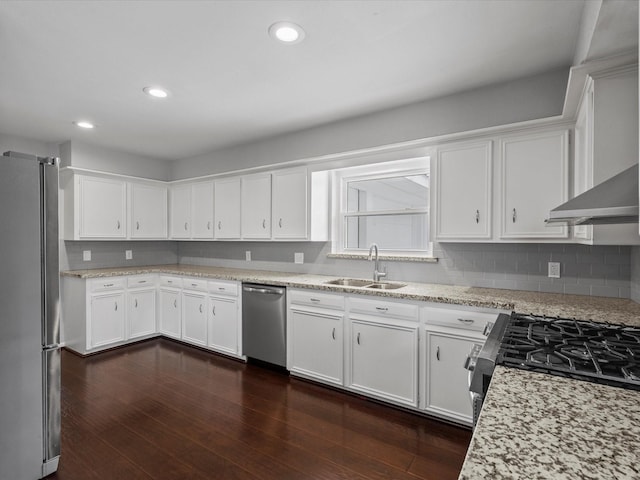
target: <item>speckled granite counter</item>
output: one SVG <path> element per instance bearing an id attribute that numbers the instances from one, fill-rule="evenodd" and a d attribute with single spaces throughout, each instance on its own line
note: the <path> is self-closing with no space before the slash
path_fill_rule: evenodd
<path id="1" fill-rule="evenodd" d="M 62 275 L 84 278 L 95 278 L 111 276 L 151 273 L 160 273 L 261 283 L 299 288 L 310 288 L 337 292 L 373 295 L 386 297 L 431 302 L 491 308 L 543 315 L 640 325 L 640 304 L 627 299 L 544 293 L 521 291 L 408 282 L 405 287 L 395 290 L 374 290 L 355 287 L 345 287 L 325 284 L 329 281 L 340 277 L 307 274 L 186 265 L 158 265 L 156 266 L 112 268 L 88 270 L 65 271 Z"/>
<path id="2" fill-rule="evenodd" d="M 640 479 L 640 392 L 498 366 L 494 372 L 489 390 L 460 475 L 459 480 L 529 480 L 538 479 L 561 480 L 587 479 L 622 480 Z"/>

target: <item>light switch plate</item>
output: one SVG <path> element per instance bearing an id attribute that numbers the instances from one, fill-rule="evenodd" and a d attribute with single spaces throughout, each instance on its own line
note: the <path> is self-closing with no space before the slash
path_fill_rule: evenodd
<path id="1" fill-rule="evenodd" d="M 303 264 L 304 262 L 304 253 L 299 252 L 295 252 L 297 253 L 294 253 L 294 263 L 299 264 Z"/>
<path id="2" fill-rule="evenodd" d="M 551 278 L 560 278 L 560 262 L 548 262 L 548 277 Z"/>
<path id="3" fill-rule="evenodd" d="M 125 253 L 125 259 L 127 260 L 131 260 L 132 258 L 132 250 L 126 250 Z"/>
<path id="4" fill-rule="evenodd" d="M 83 253 L 83 261 L 91 261 L 91 250 L 84 250 Z"/>
<path id="5" fill-rule="evenodd" d="M 245 260 L 247 261 L 251 261 L 251 251 L 245 251 Z"/>

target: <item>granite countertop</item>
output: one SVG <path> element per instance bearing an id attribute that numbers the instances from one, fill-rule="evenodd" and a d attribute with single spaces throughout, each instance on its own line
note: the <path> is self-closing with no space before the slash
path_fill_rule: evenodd
<path id="1" fill-rule="evenodd" d="M 329 285 L 325 283 L 340 277 L 321 275 L 188 265 L 181 264 L 66 271 L 61 275 L 88 279 L 111 276 L 153 273 L 160 273 L 260 283 L 299 288 L 310 288 L 335 292 L 373 295 L 393 298 L 505 310 L 542 315 L 636 325 L 640 325 L 640 304 L 628 299 L 547 293 L 512 290 L 407 282 L 405 287 L 395 290 L 377 290 Z"/>
<path id="2" fill-rule="evenodd" d="M 578 479 L 627 480 L 640 478 L 640 392 L 545 374 L 498 366 L 495 371 L 458 480 L 529 480 L 538 479 L 569 480 Z"/>

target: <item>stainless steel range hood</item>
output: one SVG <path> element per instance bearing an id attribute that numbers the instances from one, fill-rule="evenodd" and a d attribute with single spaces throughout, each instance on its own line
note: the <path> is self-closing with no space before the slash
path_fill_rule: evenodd
<path id="1" fill-rule="evenodd" d="M 548 223 L 565 222 L 571 225 L 587 225 L 639 223 L 639 203 L 638 190 L 639 176 L 638 163 L 614 176 L 550 211 Z"/>

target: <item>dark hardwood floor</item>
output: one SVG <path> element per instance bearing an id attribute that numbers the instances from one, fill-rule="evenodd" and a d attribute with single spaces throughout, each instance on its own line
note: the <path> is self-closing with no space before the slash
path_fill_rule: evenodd
<path id="1" fill-rule="evenodd" d="M 395 479 L 402 480 L 431 479 L 444 480 L 457 478 L 470 438 L 470 431 L 332 390 L 254 365 L 249 365 L 163 339 L 156 339 L 85 358 L 63 351 L 62 360 L 62 454 L 58 473 L 50 477 L 61 480 L 122 479 Z"/>

